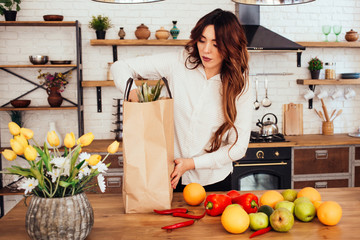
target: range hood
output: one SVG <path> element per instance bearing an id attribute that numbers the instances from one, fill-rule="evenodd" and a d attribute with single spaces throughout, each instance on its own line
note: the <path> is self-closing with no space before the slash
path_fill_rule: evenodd
<path id="1" fill-rule="evenodd" d="M 260 25 L 260 6 L 258 5 L 236 4 L 236 13 L 239 19 L 245 30 L 246 35 L 248 43 L 248 50 L 252 51 L 293 51 L 300 52 L 306 49 L 305 47 L 294 42 L 264 27 Z"/>

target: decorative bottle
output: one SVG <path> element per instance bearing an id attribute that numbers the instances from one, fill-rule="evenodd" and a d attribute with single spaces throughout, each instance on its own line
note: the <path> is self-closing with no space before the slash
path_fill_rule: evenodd
<path id="1" fill-rule="evenodd" d="M 126 34 L 123 27 L 120 27 L 120 29 L 118 33 L 118 37 L 119 36 L 121 40 L 124 39 L 124 38 Z"/>
<path id="2" fill-rule="evenodd" d="M 56 127 L 55 122 L 49 122 L 49 128 L 48 132 L 55 131 L 56 135 L 58 136 L 60 141 L 59 140 L 60 144 L 56 147 L 58 148 L 63 146 L 62 138 Z M 47 133 L 46 131 L 45 140 L 45 141 L 49 149 L 53 149 L 55 147 L 50 146 L 50 145 L 47 140 Z"/>
<path id="3" fill-rule="evenodd" d="M 177 28 L 176 23 L 177 25 L 177 21 L 172 21 L 173 25 L 173 27 L 170 31 L 170 33 L 173 38 L 173 39 L 177 39 L 178 34 L 179 36 L 180 30 Z"/>

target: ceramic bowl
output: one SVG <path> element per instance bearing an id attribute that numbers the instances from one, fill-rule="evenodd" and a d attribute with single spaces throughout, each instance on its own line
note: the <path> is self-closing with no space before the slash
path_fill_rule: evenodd
<path id="1" fill-rule="evenodd" d="M 29 106 L 31 102 L 31 100 L 13 100 L 10 102 L 13 107 L 18 108 L 24 108 Z"/>
<path id="2" fill-rule="evenodd" d="M 43 17 L 44 21 L 62 21 L 64 17 L 61 15 L 44 15 Z"/>
<path id="3" fill-rule="evenodd" d="M 34 64 L 35 65 L 45 64 L 47 63 L 49 59 L 48 56 L 40 55 L 33 55 L 29 56 L 29 58 L 30 62 Z"/>

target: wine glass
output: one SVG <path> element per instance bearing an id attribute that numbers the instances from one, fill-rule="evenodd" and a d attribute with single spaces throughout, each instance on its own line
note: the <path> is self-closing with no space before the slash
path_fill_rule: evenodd
<path id="1" fill-rule="evenodd" d="M 334 25 L 333 27 L 333 31 L 336 36 L 336 42 L 338 42 L 338 35 L 341 33 L 342 27 L 341 25 Z"/>
<path id="2" fill-rule="evenodd" d="M 322 31 L 326 38 L 325 37 L 325 42 L 328 42 L 328 35 L 330 34 L 331 30 L 331 26 L 327 25 L 323 25 L 322 27 Z"/>

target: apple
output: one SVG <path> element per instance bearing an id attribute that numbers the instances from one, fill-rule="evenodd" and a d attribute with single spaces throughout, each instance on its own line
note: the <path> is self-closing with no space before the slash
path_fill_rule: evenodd
<path id="1" fill-rule="evenodd" d="M 316 214 L 316 209 L 312 202 L 308 201 L 302 201 L 296 204 L 295 203 L 294 213 L 295 215 L 300 221 L 307 222 L 311 221 L 315 216 Z"/>
<path id="2" fill-rule="evenodd" d="M 269 223 L 269 219 L 267 215 L 268 214 L 266 214 L 262 212 L 259 212 L 255 213 L 251 213 L 249 214 L 250 220 L 250 228 L 255 231 L 258 230 L 268 227 Z"/>
<path id="3" fill-rule="evenodd" d="M 267 214 L 269 218 L 270 216 L 274 211 L 274 210 L 271 206 L 267 205 L 263 205 L 258 208 L 258 212 L 263 212 Z"/>
<path id="4" fill-rule="evenodd" d="M 281 194 L 283 195 L 284 199 L 284 200 L 292 202 L 297 198 L 297 191 L 292 189 L 288 189 L 284 190 Z"/>
<path id="5" fill-rule="evenodd" d="M 288 209 L 284 208 L 279 208 L 275 210 L 274 211 L 270 217 L 270 223 L 272 227 L 275 231 L 282 232 L 287 232 L 293 227 L 294 223 L 294 217 L 293 215 Z"/>
<path id="6" fill-rule="evenodd" d="M 292 214 L 294 213 L 294 209 L 295 205 L 293 202 L 289 201 L 282 201 L 278 202 L 275 206 L 275 210 L 282 207 L 288 209 Z"/>
<path id="7" fill-rule="evenodd" d="M 299 197 L 301 198 L 297 198 L 294 202 L 295 206 L 296 205 L 301 202 L 304 201 L 312 202 L 311 201 L 308 197 Z"/>

